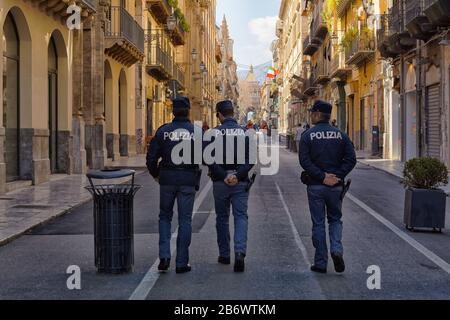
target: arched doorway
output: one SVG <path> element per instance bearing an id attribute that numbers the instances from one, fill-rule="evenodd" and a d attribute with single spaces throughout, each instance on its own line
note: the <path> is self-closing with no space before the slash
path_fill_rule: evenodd
<path id="1" fill-rule="evenodd" d="M 110 159 L 116 160 L 115 157 L 115 147 L 114 123 L 113 121 L 114 117 L 113 106 L 113 76 L 111 67 L 109 61 L 105 59 L 104 66 L 104 100 L 105 108 L 104 106 L 106 126 L 107 152 L 107 157 Z"/>
<path id="2" fill-rule="evenodd" d="M 5 135 L 4 155 L 6 166 L 6 181 L 9 182 L 20 179 L 20 103 L 19 99 L 20 77 L 20 42 L 18 30 L 12 13 L 8 13 L 3 28 L 3 111 L 3 125 L 5 128 Z"/>
<path id="3" fill-rule="evenodd" d="M 128 156 L 128 146 L 127 123 L 128 98 L 127 89 L 127 81 L 125 71 L 121 70 L 119 81 L 119 99 L 118 117 L 119 129 L 120 141 L 119 146 L 120 156 L 124 157 Z"/>
<path id="4" fill-rule="evenodd" d="M 48 125 L 50 134 L 49 139 L 49 153 L 51 174 L 59 172 L 58 157 L 58 55 L 55 43 L 55 39 L 51 37 L 48 47 L 48 113 L 49 125 Z"/>

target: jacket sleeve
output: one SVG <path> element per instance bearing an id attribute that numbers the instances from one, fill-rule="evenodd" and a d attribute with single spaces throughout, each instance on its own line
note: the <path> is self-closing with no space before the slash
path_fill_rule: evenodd
<path id="1" fill-rule="evenodd" d="M 162 156 L 162 141 L 161 130 L 159 129 L 156 134 L 154 138 L 150 142 L 147 154 L 146 164 L 148 169 L 150 173 L 155 179 L 159 177 L 160 170 L 158 165 L 160 160 Z"/>
<path id="2" fill-rule="evenodd" d="M 343 157 L 341 166 L 340 166 L 338 175 L 343 179 L 344 178 L 355 168 L 357 162 L 356 157 L 355 149 L 353 144 L 347 135 L 344 135 L 344 155 Z"/>
<path id="3" fill-rule="evenodd" d="M 325 173 L 317 166 L 313 162 L 310 155 L 311 149 L 310 141 L 308 139 L 308 135 L 304 134 L 301 139 L 300 146 L 299 156 L 300 164 L 307 173 L 315 180 L 322 182 L 325 178 Z"/>
<path id="4" fill-rule="evenodd" d="M 246 137 L 245 142 L 245 164 L 239 165 L 237 168 L 237 177 L 239 181 L 244 181 L 248 179 L 248 176 L 251 169 L 252 169 L 254 165 L 250 163 L 250 144 L 249 139 L 250 138 Z"/>
<path id="5" fill-rule="evenodd" d="M 221 165 L 215 163 L 213 164 L 209 164 L 208 167 L 212 176 L 216 178 L 221 180 L 225 180 L 226 176 L 227 176 L 226 172 Z M 203 141 L 203 152 L 201 153 L 204 153 L 206 147 L 210 144 L 214 142 L 214 138 L 210 141 Z M 203 164 L 206 165 L 205 161 L 203 161 Z"/>

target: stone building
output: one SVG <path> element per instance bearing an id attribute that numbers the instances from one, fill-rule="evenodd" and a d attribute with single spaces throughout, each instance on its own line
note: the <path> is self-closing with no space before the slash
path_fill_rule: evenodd
<path id="1" fill-rule="evenodd" d="M 72 68 L 72 61 L 82 62 L 83 41 L 80 35 L 82 31 L 71 31 L 66 22 L 71 15 L 67 13 L 68 6 L 67 2 L 43 1 L 37 6 L 28 1 L 17 1 L 1 0 L 0 5 L 0 50 L 3 54 L 3 61 L 0 65 L 1 80 L 0 89 L 3 102 L 1 106 L 3 116 L 0 120 L 0 193 L 13 189 L 19 181 L 30 181 L 35 184 L 47 181 L 51 174 L 81 172 L 87 156 L 85 142 L 77 154 L 77 141 L 73 140 L 74 128 L 80 132 L 80 121 L 76 118 L 84 112 L 92 111 L 92 105 L 81 104 L 83 72 Z M 95 25 L 95 16 L 99 15 L 95 1 L 74 1 L 81 9 L 80 16 L 86 24 Z M 96 155 L 90 153 L 90 163 L 95 163 Z M 79 157 L 82 148 L 84 160 Z"/>
<path id="2" fill-rule="evenodd" d="M 207 122 L 210 127 L 216 126 L 217 122 L 215 115 L 215 104 L 218 98 L 217 78 L 218 66 L 216 47 L 216 0 L 186 0 L 185 4 L 186 16 L 190 29 L 184 49 L 184 63 L 186 76 L 185 78 L 186 94 L 190 98 L 192 106 L 191 111 L 191 117 L 195 121 Z"/>
<path id="3" fill-rule="evenodd" d="M 385 81 L 392 86 L 385 93 L 385 98 L 392 106 L 391 116 L 387 120 L 387 125 L 395 130 L 389 138 L 389 147 L 387 155 L 405 161 L 416 156 L 429 156 L 439 158 L 450 166 L 450 143 L 449 139 L 450 115 L 449 106 L 450 96 L 450 48 L 448 44 L 448 36 L 450 24 L 450 7 L 448 1 L 432 0 L 393 0 L 388 8 L 382 12 L 381 21 L 378 32 L 378 46 L 382 56 L 387 60 Z"/>
<path id="4" fill-rule="evenodd" d="M 217 36 L 218 44 L 218 49 L 220 52 L 220 57 L 221 61 L 218 68 L 218 85 L 220 93 L 220 99 L 224 100 L 227 99 L 232 101 L 236 109 L 236 113 L 239 113 L 239 91 L 238 86 L 237 65 L 234 59 L 234 50 L 233 52 L 234 41 L 230 36 L 227 22 L 225 16 L 224 17 L 221 26 L 218 30 Z"/>
<path id="5" fill-rule="evenodd" d="M 253 114 L 253 120 L 257 120 L 254 117 L 257 115 L 260 109 L 260 102 L 261 86 L 255 75 L 253 66 L 250 66 L 250 69 L 245 79 L 239 80 L 238 84 L 239 88 L 239 106 L 240 111 L 239 118 L 241 122 L 245 122 L 249 120 L 248 116 Z"/>
<path id="6" fill-rule="evenodd" d="M 184 93 L 186 89 L 185 78 L 185 72 L 186 66 L 184 62 L 185 57 L 184 52 L 190 26 L 185 23 L 185 14 L 186 10 L 184 1 L 178 1 L 177 6 L 175 7 L 170 6 L 168 1 L 160 0 L 156 1 L 147 1 L 148 5 L 148 9 L 144 16 L 146 51 L 144 64 L 143 85 L 144 89 L 145 105 L 137 122 L 144 121 L 145 135 L 148 141 L 155 133 L 158 128 L 172 119 L 171 99 L 172 99 Z"/>

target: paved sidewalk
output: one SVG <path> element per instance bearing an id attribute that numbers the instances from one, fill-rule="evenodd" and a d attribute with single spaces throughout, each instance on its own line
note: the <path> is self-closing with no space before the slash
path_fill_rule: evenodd
<path id="1" fill-rule="evenodd" d="M 146 156 L 144 155 L 136 155 L 138 156 L 128 157 L 123 157 L 116 161 L 108 160 L 106 164 L 107 167 L 120 168 L 142 169 L 146 169 Z"/>
<path id="2" fill-rule="evenodd" d="M 0 197 L 0 246 L 5 244 L 15 239 L 30 230 L 68 212 L 81 205 L 91 200 L 91 195 L 84 187 L 89 185 L 87 178 L 83 175 L 58 175 L 52 178 L 50 182 L 44 183 L 37 186 L 28 187 L 8 193 Z M 95 184 L 109 184 L 124 183 L 130 180 L 129 178 L 124 178 L 105 181 L 101 180 L 95 180 Z"/>

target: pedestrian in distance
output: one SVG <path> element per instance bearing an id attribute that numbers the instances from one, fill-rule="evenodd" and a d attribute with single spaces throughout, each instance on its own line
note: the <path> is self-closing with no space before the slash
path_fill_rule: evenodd
<path id="1" fill-rule="evenodd" d="M 193 146 L 194 125 L 189 121 L 190 101 L 185 96 L 173 100 L 173 112 L 174 118 L 173 122 L 164 125 L 158 129 L 154 138 L 150 143 L 147 158 L 147 166 L 150 173 L 160 185 L 159 243 L 159 253 L 160 263 L 157 269 L 162 272 L 168 271 L 171 259 L 171 250 L 170 246 L 171 236 L 171 226 L 175 201 L 177 201 L 178 211 L 178 220 L 179 228 L 177 242 L 176 273 L 184 273 L 192 271 L 189 262 L 189 247 L 191 243 L 192 231 L 192 218 L 195 195 L 200 183 L 201 172 L 198 165 L 194 163 L 193 155 L 190 163 L 175 164 L 172 158 L 172 150 L 182 141 L 191 140 Z"/>
<path id="2" fill-rule="evenodd" d="M 227 100 L 218 103 L 216 107 L 216 114 L 221 124 L 217 129 L 213 136 L 222 136 L 223 140 L 223 159 L 214 159 L 214 163 L 209 166 L 211 178 L 213 182 L 213 192 L 215 204 L 217 239 L 219 250 L 219 254 L 218 263 L 226 265 L 231 264 L 230 234 L 229 226 L 230 212 L 230 207 L 232 208 L 235 229 L 234 236 L 234 249 L 235 257 L 234 272 L 245 272 L 245 259 L 247 252 L 248 217 L 247 212 L 248 207 L 249 185 L 250 181 L 249 177 L 249 173 L 254 164 L 250 164 L 248 137 L 244 139 L 238 139 L 238 135 L 245 135 L 245 129 L 240 126 L 234 118 L 234 108 L 232 102 Z M 238 163 L 236 159 L 239 158 L 237 154 L 241 149 L 237 144 L 243 142 L 246 144 L 243 149 L 245 152 L 245 163 Z M 233 139 L 234 148 L 231 150 L 227 149 L 228 143 L 228 139 Z M 226 155 L 231 152 L 233 153 L 231 157 Z"/>
<path id="3" fill-rule="evenodd" d="M 327 273 L 328 251 L 326 239 L 326 227 L 325 218 L 328 220 L 330 244 L 330 251 L 336 272 L 341 273 L 345 271 L 344 252 L 342 241 L 343 224 L 342 219 L 342 202 L 346 187 L 344 181 L 347 176 L 354 168 L 356 164 L 356 158 L 354 146 L 347 135 L 329 123 L 332 111 L 332 105 L 326 102 L 317 100 L 310 110 L 313 128 L 302 135 L 299 158 L 301 166 L 305 170 L 302 174 L 302 182 L 307 185 L 308 201 L 313 225 L 312 234 L 312 239 L 315 250 L 314 263 L 311 267 L 311 271 L 321 273 Z"/>

